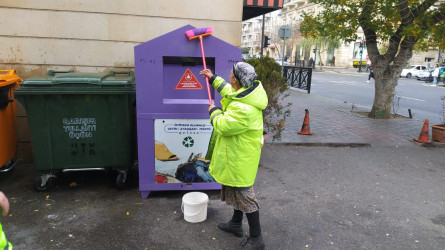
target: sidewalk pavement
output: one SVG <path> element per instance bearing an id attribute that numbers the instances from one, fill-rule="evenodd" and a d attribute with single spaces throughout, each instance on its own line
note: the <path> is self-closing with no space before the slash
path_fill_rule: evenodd
<path id="1" fill-rule="evenodd" d="M 358 73 L 358 68 L 349 67 L 349 68 L 340 67 L 328 66 L 323 66 L 320 70 L 320 68 L 321 67 L 317 66 L 314 71 L 319 72 L 339 73 L 344 74 L 369 74 L 369 71 L 366 71 L 366 66 L 363 66 L 360 73 L 359 71 Z"/>
<path id="2" fill-rule="evenodd" d="M 291 111 L 290 115 L 286 120 L 286 127 L 282 134 L 281 142 L 288 143 L 311 144 L 336 144 L 340 145 L 345 144 L 358 144 L 358 143 L 375 145 L 394 145 L 415 146 L 419 144 L 412 141 L 418 138 L 422 128 L 424 121 L 421 121 L 404 117 L 389 119 L 372 119 L 367 117 L 368 110 L 361 107 L 357 107 L 350 103 L 346 103 L 328 98 L 305 93 L 291 89 L 290 95 L 285 102 L 292 102 Z M 301 129 L 303 124 L 305 113 L 305 109 L 309 110 L 310 129 L 313 135 L 299 135 L 298 133 Z"/>
<path id="3" fill-rule="evenodd" d="M 268 249 L 442 249 L 445 244 L 445 195 L 445 166 L 444 149 L 436 147 L 421 147 L 411 140 L 420 134 L 422 121 L 406 119 L 374 120 L 352 112 L 349 104 L 291 90 L 292 113 L 287 122 L 281 144 L 267 142 L 264 148 L 255 185 L 255 189 L 259 200 L 262 231 Z M 63 173 L 56 178 L 53 189 L 45 192 L 38 192 L 33 189 L 32 182 L 37 173 L 33 165 L 20 164 L 8 172 L 0 173 L 0 188 L 8 197 L 11 204 L 10 215 L 0 218 L 7 237 L 18 249 L 234 249 L 241 240 L 233 235 L 220 231 L 216 223 L 230 220 L 233 210 L 219 200 L 219 191 L 203 191 L 209 195 L 207 219 L 200 223 L 189 223 L 184 220 L 181 210 L 181 198 L 186 191 L 151 192 L 148 199 L 142 199 L 138 190 L 138 171 L 135 167 L 129 174 L 126 188 L 118 191 L 114 186 L 115 172 L 79 172 Z M 303 121 L 305 107 L 310 110 L 310 128 L 314 135 L 310 136 L 297 135 Z M 243 219 L 244 230 L 248 231 L 247 219 Z"/>

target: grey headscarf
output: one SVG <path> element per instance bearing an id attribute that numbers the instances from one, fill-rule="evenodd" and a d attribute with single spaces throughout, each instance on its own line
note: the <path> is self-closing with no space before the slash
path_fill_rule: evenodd
<path id="1" fill-rule="evenodd" d="M 252 86 L 254 82 L 257 77 L 254 67 L 247 63 L 243 62 L 238 62 L 233 65 L 232 72 L 236 80 L 240 83 L 242 87 L 248 88 Z"/>

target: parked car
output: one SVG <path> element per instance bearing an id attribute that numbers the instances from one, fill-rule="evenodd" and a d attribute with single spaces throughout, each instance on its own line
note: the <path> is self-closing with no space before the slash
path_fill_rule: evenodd
<path id="1" fill-rule="evenodd" d="M 417 80 L 425 80 L 430 77 L 431 77 L 432 72 L 434 71 L 434 67 L 430 67 L 432 68 L 428 68 L 419 72 L 417 76 Z"/>
<path id="2" fill-rule="evenodd" d="M 401 77 L 411 78 L 412 76 L 416 76 L 419 75 L 417 74 L 428 67 L 421 65 L 411 65 L 402 70 L 401 75 Z"/>
<path id="3" fill-rule="evenodd" d="M 280 66 L 283 65 L 283 59 L 279 58 L 275 58 L 275 62 L 277 62 Z M 284 66 L 291 66 L 291 64 L 289 62 L 285 61 L 284 62 Z"/>

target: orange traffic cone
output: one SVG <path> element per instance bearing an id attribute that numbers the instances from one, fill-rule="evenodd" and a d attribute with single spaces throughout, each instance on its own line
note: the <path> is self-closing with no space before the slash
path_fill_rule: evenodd
<path id="1" fill-rule="evenodd" d="M 301 131 L 299 132 L 298 133 L 298 134 L 305 135 L 312 135 L 311 131 L 310 133 L 309 117 L 309 113 L 308 109 L 305 109 L 305 114 L 306 112 L 304 119 L 304 120 Z"/>
<path id="2" fill-rule="evenodd" d="M 418 139 L 413 139 L 414 141 L 422 143 L 431 143 L 431 141 L 429 141 L 429 120 L 427 119 L 425 119 L 425 121 L 419 136 Z"/>

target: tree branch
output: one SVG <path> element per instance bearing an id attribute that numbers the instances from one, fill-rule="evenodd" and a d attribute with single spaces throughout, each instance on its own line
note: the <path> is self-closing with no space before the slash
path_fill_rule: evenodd
<path id="1" fill-rule="evenodd" d="M 408 60 L 407 58 L 411 58 L 412 54 L 412 47 L 410 48 L 407 46 L 401 46 L 401 47 L 397 55 L 397 56 L 394 57 L 393 63 L 394 64 L 389 67 L 390 70 L 394 70 L 397 68 L 401 68 L 405 67 Z M 410 38 L 406 38 L 403 40 L 408 39 L 412 39 L 412 37 Z"/>
<path id="2" fill-rule="evenodd" d="M 425 0 L 425 1 L 412 10 L 411 11 L 414 19 L 418 17 L 423 13 L 426 11 L 438 1 L 436 0 Z"/>
<path id="3" fill-rule="evenodd" d="M 413 22 L 415 18 L 413 14 L 409 8 L 409 5 L 408 0 L 399 0 L 398 3 L 397 7 L 399 12 L 402 19 L 402 21 L 401 26 L 405 26 L 408 25 Z"/>
<path id="4" fill-rule="evenodd" d="M 437 23 L 441 22 L 445 20 L 445 13 L 443 12 L 437 12 L 437 13 L 432 16 L 434 17 L 432 17 L 435 22 L 436 23 Z"/>
<path id="5" fill-rule="evenodd" d="M 402 21 L 396 31 L 391 37 L 389 41 L 389 47 L 387 53 L 389 56 L 393 57 L 397 54 L 399 47 L 400 42 L 402 41 L 402 37 L 401 35 L 405 27 L 413 23 L 414 19 L 414 17 L 412 13 L 409 8 L 409 5 L 408 0 L 399 0 L 397 7 L 401 17 L 402 17 Z M 430 0 L 428 1 L 432 1 L 434 0 Z"/>
<path id="6" fill-rule="evenodd" d="M 420 15 L 426 12 L 437 0 L 428 0 L 424 2 L 412 11 L 414 17 L 416 18 Z M 435 24 L 442 22 L 444 19 L 445 21 L 445 13 L 437 12 L 432 16 L 432 19 Z M 435 25 L 431 25 L 425 20 L 423 20 L 420 25 L 421 29 L 423 30 L 427 30 L 433 26 Z"/>
<path id="7" fill-rule="evenodd" d="M 372 10 L 372 3 L 373 1 L 368 0 L 364 2 L 363 3 L 362 11 L 359 17 L 359 23 L 363 30 L 366 39 L 366 43 L 368 50 L 374 52 L 370 54 L 373 55 L 379 55 L 379 53 L 377 45 L 377 36 L 375 30 L 370 27 L 370 15 L 367 14 L 369 13 L 373 13 Z M 373 58 L 371 58 L 374 62 Z"/>

